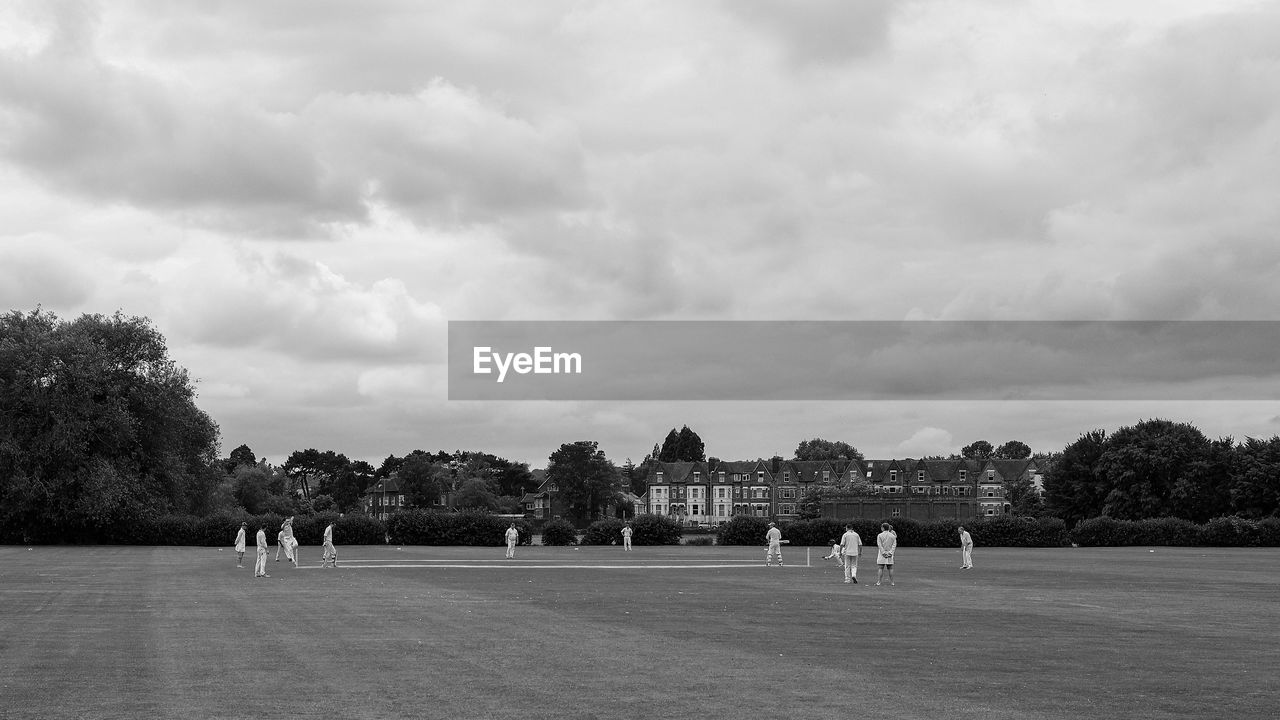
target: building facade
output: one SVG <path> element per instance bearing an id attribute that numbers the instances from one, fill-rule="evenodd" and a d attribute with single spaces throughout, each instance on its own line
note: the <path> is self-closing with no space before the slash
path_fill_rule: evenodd
<path id="1" fill-rule="evenodd" d="M 1009 514 L 1008 483 L 1026 479 L 1038 488 L 1042 487 L 1042 470 L 1036 460 L 921 460 L 905 459 L 845 461 L 721 461 L 712 466 L 704 462 L 654 463 L 649 470 L 647 492 L 640 500 L 640 507 L 650 513 L 672 517 L 685 525 L 718 525 L 740 515 L 787 520 L 799 518 L 802 503 L 814 490 L 820 491 L 819 511 L 822 517 L 841 519 L 905 517 L 920 520 L 965 520 Z"/>

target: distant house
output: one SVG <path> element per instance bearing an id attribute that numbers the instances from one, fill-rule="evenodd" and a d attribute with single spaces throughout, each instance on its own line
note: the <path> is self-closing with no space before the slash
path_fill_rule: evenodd
<path id="1" fill-rule="evenodd" d="M 368 489 L 361 499 L 361 506 L 363 513 L 385 520 L 391 513 L 404 507 L 406 503 L 404 494 L 397 477 L 393 475 L 378 481 Z"/>

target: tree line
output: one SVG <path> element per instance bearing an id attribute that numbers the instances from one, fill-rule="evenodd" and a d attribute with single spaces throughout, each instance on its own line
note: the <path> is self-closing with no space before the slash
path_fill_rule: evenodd
<path id="1" fill-rule="evenodd" d="M 380 479 L 396 476 L 410 508 L 450 507 L 519 513 L 523 494 L 536 490 L 540 482 L 528 465 L 481 451 L 416 451 L 386 457 L 378 467 L 331 450 L 306 449 L 293 452 L 282 466 L 271 466 L 244 444 L 219 458 L 219 427 L 196 404 L 195 386 L 186 371 L 169 358 L 164 338 L 147 319 L 122 315 L 85 315 L 67 322 L 39 308 L 0 315 L 0 523 L 20 528 L 39 525 L 73 539 L 77 532 L 150 513 L 204 516 L 241 507 L 247 512 L 289 514 L 355 510 L 363 495 Z M 997 446 L 979 439 L 944 459 L 1033 458 L 1045 469 L 1043 495 L 1023 477 L 1006 490 L 1017 515 L 1060 517 L 1070 526 L 1096 516 L 1128 521 L 1169 516 L 1197 522 L 1228 515 L 1257 519 L 1280 515 L 1280 437 L 1210 440 L 1190 424 L 1155 418 L 1109 433 L 1092 429 L 1058 452 L 1038 453 L 1016 439 Z M 623 491 L 643 495 L 655 462 L 720 462 L 688 425 L 669 432 L 641 462 L 616 466 L 592 440 L 565 443 L 549 455 L 545 476 L 576 521 L 594 518 L 606 507 L 625 503 Z M 801 441 L 793 454 L 796 460 L 862 461 L 864 455 L 850 443 L 814 438 Z M 801 514 L 816 512 L 821 496 L 801 499 Z"/>

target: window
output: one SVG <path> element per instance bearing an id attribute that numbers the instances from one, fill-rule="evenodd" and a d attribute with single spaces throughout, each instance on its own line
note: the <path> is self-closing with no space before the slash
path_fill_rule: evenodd
<path id="1" fill-rule="evenodd" d="M 784 470 L 783 475 L 783 482 L 790 482 L 790 474 L 789 470 Z"/>
<path id="2" fill-rule="evenodd" d="M 691 515 L 700 515 L 700 504 L 694 504 L 690 507 L 692 508 Z"/>
<path id="3" fill-rule="evenodd" d="M 657 481 L 659 482 L 663 482 L 664 474 L 663 470 L 658 470 L 656 474 Z"/>
<path id="4" fill-rule="evenodd" d="M 795 504 L 780 504 L 779 509 L 779 514 L 784 515 L 795 515 Z"/>
<path id="5" fill-rule="evenodd" d="M 757 480 L 760 482 L 764 482 L 764 472 L 762 471 L 757 471 Z"/>
<path id="6" fill-rule="evenodd" d="M 914 494 L 927 494 L 928 488 L 920 486 L 916 486 L 911 489 Z"/>
<path id="7" fill-rule="evenodd" d="M 921 470 L 917 472 L 917 481 L 922 483 L 925 482 L 926 476 L 925 471 Z"/>
<path id="8" fill-rule="evenodd" d="M 734 492 L 734 498 L 741 498 L 742 494 L 742 488 L 735 485 Z"/>
<path id="9" fill-rule="evenodd" d="M 823 473 L 823 480 L 822 478 L 823 483 L 829 484 L 831 479 L 829 474 L 831 474 L 829 470 L 824 470 Z"/>
<path id="10" fill-rule="evenodd" d="M 897 474 L 898 474 L 896 470 L 890 470 L 890 483 L 897 483 Z"/>
<path id="11" fill-rule="evenodd" d="M 781 488 L 781 498 L 787 499 L 791 499 L 795 498 L 796 488 Z"/>
<path id="12" fill-rule="evenodd" d="M 987 473 L 987 477 L 988 481 L 994 481 L 994 474 L 995 476 L 994 470 L 988 470 Z"/>
<path id="13" fill-rule="evenodd" d="M 403 506 L 405 503 L 404 495 L 402 494 L 398 496 L 398 501 L 399 505 Z"/>
<path id="14" fill-rule="evenodd" d="M 694 477 L 695 482 L 700 482 L 700 471 L 694 471 L 693 475 Z"/>
<path id="15" fill-rule="evenodd" d="M 719 481 L 724 483 L 725 479 L 726 473 L 723 471 L 719 471 Z"/>
<path id="16" fill-rule="evenodd" d="M 967 480 L 967 470 L 961 469 L 959 472 L 959 481 L 964 482 Z"/>
<path id="17" fill-rule="evenodd" d="M 900 517 L 901 513 L 900 509 L 896 508 L 894 508 L 891 512 L 891 516 L 895 518 Z"/>

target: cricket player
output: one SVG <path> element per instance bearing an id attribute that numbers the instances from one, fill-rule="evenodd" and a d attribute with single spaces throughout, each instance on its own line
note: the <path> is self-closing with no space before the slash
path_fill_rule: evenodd
<path id="1" fill-rule="evenodd" d="M 621 532 L 623 540 L 623 547 L 624 551 L 630 551 L 632 548 L 632 542 L 633 530 L 628 522 L 624 527 Z"/>
<path id="2" fill-rule="evenodd" d="M 882 576 L 887 571 L 891 587 L 894 583 L 893 576 L 894 554 L 896 550 L 897 537 L 888 523 L 882 523 L 882 531 L 877 537 L 877 545 L 878 549 L 877 562 L 878 568 L 876 586 L 881 585 Z"/>
<path id="3" fill-rule="evenodd" d="M 970 533 L 965 530 L 961 525 L 959 532 L 960 545 L 962 553 L 962 562 L 961 569 L 972 569 L 972 556 L 973 542 Z"/>
<path id="4" fill-rule="evenodd" d="M 772 558 L 776 554 L 779 568 L 783 565 L 782 557 L 780 548 L 781 542 L 781 532 L 773 522 L 769 522 L 766 537 L 767 546 L 766 555 L 766 566 L 770 566 Z"/>
<path id="5" fill-rule="evenodd" d="M 841 546 L 839 542 L 833 539 L 828 542 L 832 542 L 831 551 L 828 556 L 824 556 L 823 559 L 834 559 L 837 564 L 843 565 L 843 559 L 841 555 Z"/>
<path id="6" fill-rule="evenodd" d="M 515 549 L 519 538 L 519 534 L 515 523 L 512 523 L 505 533 L 506 545 L 507 545 L 506 558 L 513 559 L 515 555 Z"/>
<path id="7" fill-rule="evenodd" d="M 857 563 L 861 552 L 862 542 L 860 537 L 851 524 L 845 526 L 846 531 L 840 539 L 839 548 L 843 557 L 844 577 L 844 582 L 856 584 Z"/>
<path id="8" fill-rule="evenodd" d="M 276 560 L 278 562 L 281 549 L 283 549 L 286 559 L 292 562 L 296 568 L 298 564 L 298 543 L 295 538 L 293 532 L 293 516 L 290 516 L 282 523 L 281 530 L 278 534 L 278 546 Z"/>
<path id="9" fill-rule="evenodd" d="M 237 554 L 237 568 L 242 567 L 243 556 L 246 548 L 246 531 L 247 523 L 242 522 L 237 532 L 235 539 L 235 550 Z"/>
<path id="10" fill-rule="evenodd" d="M 322 567 L 326 567 L 331 560 L 333 567 L 337 568 L 337 556 L 336 549 L 333 544 L 334 523 L 330 523 L 326 527 L 323 534 L 323 546 Z"/>
<path id="11" fill-rule="evenodd" d="M 266 562 L 268 551 L 267 538 L 264 527 L 260 527 L 256 534 L 257 554 L 255 569 L 255 578 L 260 577 L 270 577 L 266 573 Z"/>

